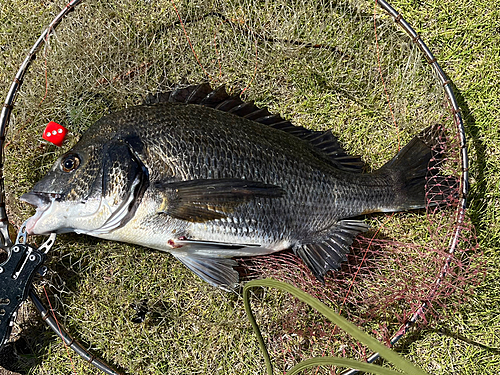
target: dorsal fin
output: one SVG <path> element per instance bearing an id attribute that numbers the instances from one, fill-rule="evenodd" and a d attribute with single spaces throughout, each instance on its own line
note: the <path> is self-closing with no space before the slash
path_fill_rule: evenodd
<path id="1" fill-rule="evenodd" d="M 290 121 L 285 120 L 278 115 L 270 113 L 267 108 L 260 108 L 255 105 L 253 101 L 245 102 L 238 96 L 230 96 L 226 91 L 223 85 L 214 90 L 211 87 L 207 82 L 202 84 L 184 87 L 179 87 L 171 91 L 148 95 L 143 104 L 150 105 L 167 102 L 173 103 L 196 104 L 209 107 L 236 115 L 286 132 L 307 141 L 323 154 L 327 155 L 334 165 L 338 168 L 345 171 L 358 173 L 362 171 L 364 165 L 359 156 L 351 156 L 341 147 L 337 138 L 332 134 L 331 130 L 323 131 L 314 131 L 298 126 L 293 125 Z"/>

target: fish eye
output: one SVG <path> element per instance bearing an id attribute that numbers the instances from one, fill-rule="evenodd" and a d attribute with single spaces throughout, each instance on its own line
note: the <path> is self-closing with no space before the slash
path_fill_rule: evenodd
<path id="1" fill-rule="evenodd" d="M 61 163 L 61 167 L 64 172 L 71 172 L 75 170 L 79 167 L 80 163 L 80 160 L 78 156 L 74 154 L 70 154 L 62 159 Z"/>

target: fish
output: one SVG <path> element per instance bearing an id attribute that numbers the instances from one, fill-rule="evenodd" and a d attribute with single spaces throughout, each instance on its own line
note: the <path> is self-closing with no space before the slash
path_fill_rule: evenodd
<path id="1" fill-rule="evenodd" d="M 226 290 L 234 288 L 239 282 L 236 258 L 264 255 L 290 249 L 305 263 L 318 280 L 323 281 L 328 271 L 338 269 L 346 260 L 355 237 L 369 229 L 362 216 L 379 212 L 393 212 L 420 209 L 426 206 L 426 177 L 439 158 L 439 132 L 432 126 L 418 134 L 390 160 L 377 170 L 368 173 L 360 157 L 347 154 L 331 131 L 315 131 L 297 126 L 264 108 L 227 93 L 224 86 L 214 89 L 206 83 L 148 96 L 143 104 L 106 115 L 89 127 L 74 146 L 58 158 L 48 173 L 19 199 L 37 208 L 36 213 L 26 221 L 27 233 L 41 235 L 73 232 L 168 252 L 206 282 Z"/>

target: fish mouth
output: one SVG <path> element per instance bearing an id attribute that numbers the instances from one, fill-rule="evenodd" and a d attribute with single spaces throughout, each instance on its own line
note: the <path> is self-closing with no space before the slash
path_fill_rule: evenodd
<path id="1" fill-rule="evenodd" d="M 29 204 L 33 206 L 38 207 L 51 203 L 54 199 L 57 199 L 61 197 L 61 195 L 57 193 L 32 192 L 30 192 L 23 194 L 20 198 L 20 200 Z"/>
<path id="2" fill-rule="evenodd" d="M 20 198 L 20 200 L 29 204 L 36 208 L 36 213 L 26 221 L 26 230 L 28 234 L 46 234 L 44 233 L 35 233 L 35 227 L 38 222 L 45 212 L 47 212 L 52 205 L 53 202 L 61 197 L 61 195 L 57 193 L 31 192 L 23 194 Z"/>

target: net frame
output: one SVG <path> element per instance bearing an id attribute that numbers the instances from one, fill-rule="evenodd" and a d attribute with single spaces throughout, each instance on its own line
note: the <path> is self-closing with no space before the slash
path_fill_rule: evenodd
<path id="1" fill-rule="evenodd" d="M 468 159 L 464 124 L 461 111 L 458 105 L 454 94 L 451 80 L 446 75 L 429 48 L 425 44 L 418 34 L 401 15 L 386 0 L 374 0 L 377 5 L 393 18 L 395 23 L 407 34 L 424 55 L 428 64 L 432 67 L 444 89 L 451 112 L 459 142 L 460 175 L 459 186 L 459 202 L 455 210 L 456 224 L 449 242 L 448 250 L 445 262 L 433 286 L 428 292 L 428 301 L 432 300 L 439 288 L 443 279 L 447 275 L 453 255 L 459 245 L 461 232 L 464 228 L 468 188 L 469 188 Z M 8 251 L 12 245 L 9 235 L 9 223 L 5 207 L 5 192 L 3 170 L 5 139 L 12 109 L 16 100 L 16 95 L 22 84 L 23 79 L 36 55 L 42 46 L 67 14 L 80 4 L 82 0 L 72 0 L 66 6 L 53 20 L 38 39 L 29 52 L 18 71 L 9 90 L 0 115 L 0 243 L 0 247 Z M 425 300 L 410 318 L 390 340 L 391 346 L 398 342 L 415 322 L 424 316 L 429 304 Z M 369 363 L 378 358 L 378 353 L 374 353 L 368 359 Z M 350 370 L 344 374 L 354 374 L 357 370 Z"/>

